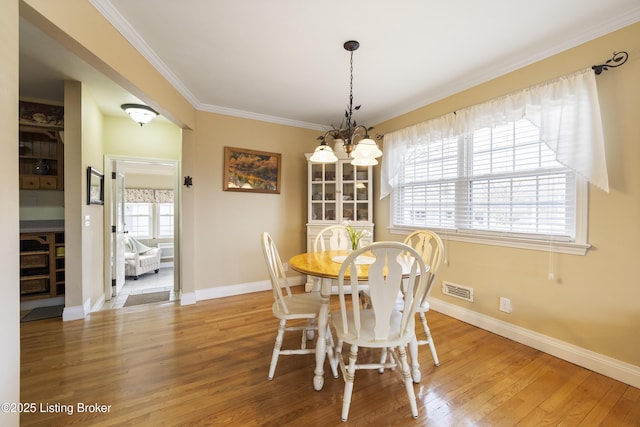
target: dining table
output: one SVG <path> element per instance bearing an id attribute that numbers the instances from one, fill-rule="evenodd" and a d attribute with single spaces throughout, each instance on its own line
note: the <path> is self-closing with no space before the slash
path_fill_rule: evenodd
<path id="1" fill-rule="evenodd" d="M 289 259 L 289 267 L 297 272 L 320 278 L 320 286 L 321 306 L 318 317 L 318 330 L 315 353 L 316 365 L 314 371 L 313 385 L 315 390 L 322 390 L 324 383 L 324 364 L 326 352 L 326 335 L 330 309 L 329 305 L 332 286 L 332 280 L 337 280 L 343 262 L 351 252 L 344 250 L 328 250 L 326 251 L 310 252 L 298 254 Z M 358 281 L 367 281 L 369 266 L 376 260 L 371 252 L 365 252 L 356 258 Z M 403 272 L 403 278 L 408 277 L 410 268 Z M 345 277 L 349 276 L 347 271 Z"/>

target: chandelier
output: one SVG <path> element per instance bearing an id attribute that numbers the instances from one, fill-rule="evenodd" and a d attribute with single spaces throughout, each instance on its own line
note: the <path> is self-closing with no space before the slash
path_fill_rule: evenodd
<path id="1" fill-rule="evenodd" d="M 377 158 L 383 155 L 376 143 L 368 134 L 373 128 L 357 124 L 353 117 L 354 110 L 359 110 L 361 105 L 353 106 L 353 52 L 359 48 L 359 42 L 351 40 L 344 43 L 344 49 L 350 52 L 350 86 L 349 103 L 344 116 L 342 124 L 338 127 L 334 126 L 323 135 L 317 138 L 322 142 L 315 150 L 309 161 L 321 163 L 333 163 L 338 161 L 338 158 L 333 150 L 326 142 L 329 137 L 334 143 L 337 150 L 344 150 L 347 156 L 352 158 L 351 164 L 359 166 L 370 166 L 378 164 Z"/>

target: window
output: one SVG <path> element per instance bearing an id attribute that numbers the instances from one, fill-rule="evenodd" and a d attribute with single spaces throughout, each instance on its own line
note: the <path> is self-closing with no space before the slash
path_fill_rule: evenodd
<path id="1" fill-rule="evenodd" d="M 574 242 L 582 238 L 585 230 L 577 230 L 578 212 L 586 209 L 586 199 L 577 200 L 578 180 L 574 172 L 557 162 L 552 151 L 542 142 L 537 127 L 525 119 L 492 128 L 484 128 L 459 137 L 448 137 L 411 147 L 405 155 L 404 166 L 400 171 L 392 195 L 392 225 L 396 227 L 439 229 L 456 233 L 483 235 L 490 238 L 507 236 L 534 240 Z"/>
<path id="2" fill-rule="evenodd" d="M 129 233 L 132 236 L 138 238 L 152 238 L 151 219 L 152 203 L 125 203 L 125 231 Z"/>
<path id="3" fill-rule="evenodd" d="M 174 234 L 174 205 L 173 190 L 140 188 L 125 188 L 125 230 L 133 236 L 139 238 L 147 239 L 166 238 L 173 238 Z"/>
<path id="4" fill-rule="evenodd" d="M 587 69 L 402 129 L 386 133 L 384 137 L 384 161 L 381 167 L 380 198 L 391 195 L 391 228 L 414 229 L 418 227 L 438 228 L 445 231 L 450 239 L 578 254 L 585 254 L 589 246 L 586 239 L 587 223 L 587 182 L 605 192 L 609 191 L 604 142 L 595 75 L 592 69 Z"/>
<path id="5" fill-rule="evenodd" d="M 174 234 L 174 208 L 173 203 L 146 203 L 134 202 L 132 203 L 125 203 L 125 230 L 134 237 L 143 239 L 160 238 L 172 238 Z"/>
<path id="6" fill-rule="evenodd" d="M 157 237 L 166 238 L 173 237 L 174 233 L 174 207 L 173 203 L 158 203 L 156 207 L 157 207 Z"/>

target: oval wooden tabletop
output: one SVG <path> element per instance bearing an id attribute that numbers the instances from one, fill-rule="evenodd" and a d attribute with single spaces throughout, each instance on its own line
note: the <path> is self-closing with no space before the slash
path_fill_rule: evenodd
<path id="1" fill-rule="evenodd" d="M 339 259 L 343 260 L 350 252 L 343 250 L 328 251 L 304 253 L 293 256 L 289 261 L 290 268 L 301 273 L 307 274 L 318 277 L 333 279 L 337 279 L 342 263 Z M 368 259 L 364 259 L 365 263 L 358 265 L 358 278 L 362 280 L 367 280 L 368 270 L 370 263 L 367 263 Z M 363 255 L 367 256 L 368 252 Z"/>

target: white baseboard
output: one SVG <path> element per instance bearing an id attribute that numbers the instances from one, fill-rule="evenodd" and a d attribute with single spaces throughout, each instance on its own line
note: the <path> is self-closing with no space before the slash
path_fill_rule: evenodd
<path id="1" fill-rule="evenodd" d="M 66 307 L 64 308 L 62 317 L 63 321 L 68 321 L 84 319 L 85 315 L 85 311 L 84 306 L 74 306 L 70 307 Z"/>
<path id="2" fill-rule="evenodd" d="M 271 284 L 269 280 L 264 280 L 255 282 L 217 287 L 199 290 L 195 292 L 197 301 L 219 298 L 250 293 L 271 290 Z M 290 286 L 295 286 L 304 284 L 306 281 L 306 276 L 288 276 L 287 279 Z"/>
<path id="3" fill-rule="evenodd" d="M 195 304 L 197 300 L 196 297 L 196 293 L 194 292 L 190 292 L 186 293 L 181 291 L 180 296 L 180 305 L 182 306 Z"/>
<path id="4" fill-rule="evenodd" d="M 103 306 L 105 302 L 105 296 L 103 293 L 98 300 L 91 308 L 91 312 L 95 312 L 100 310 Z"/>
<path id="5" fill-rule="evenodd" d="M 195 291 L 197 301 L 219 298 L 250 293 L 269 290 L 271 289 L 270 281 L 259 281 L 250 283 L 216 287 L 205 289 Z"/>
<path id="6" fill-rule="evenodd" d="M 504 337 L 528 346 L 609 377 L 640 389 L 640 367 L 621 361 L 527 329 L 476 312 L 435 298 L 428 298 L 431 309 Z"/>

